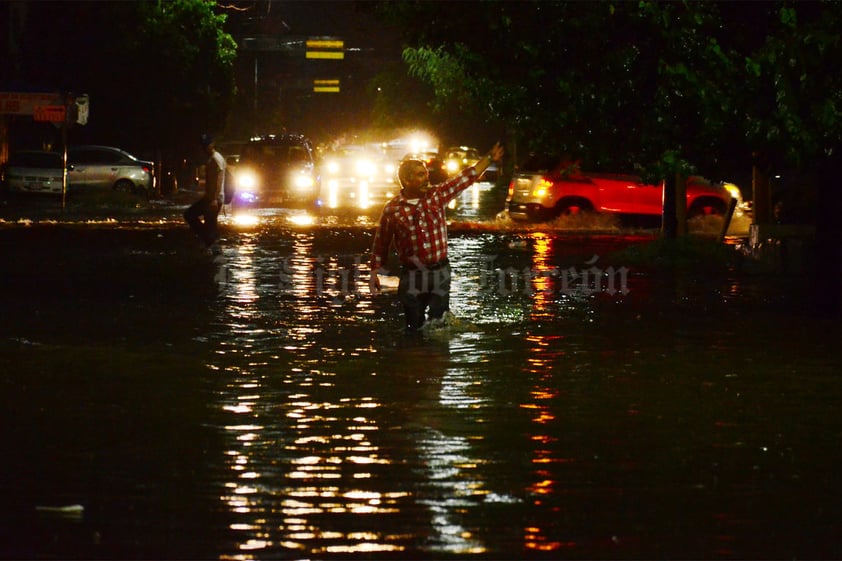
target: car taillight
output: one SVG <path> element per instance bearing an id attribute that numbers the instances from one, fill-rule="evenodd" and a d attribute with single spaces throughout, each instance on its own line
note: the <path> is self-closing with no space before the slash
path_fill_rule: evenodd
<path id="1" fill-rule="evenodd" d="M 142 168 L 144 172 L 145 172 L 151 175 L 154 175 L 154 167 L 150 166 L 143 166 Z"/>
<path id="2" fill-rule="evenodd" d="M 546 195 L 549 189 L 552 185 L 552 181 L 551 181 L 546 178 L 541 178 L 535 185 L 533 188 L 532 195 L 534 197 L 542 197 Z"/>
<path id="3" fill-rule="evenodd" d="M 508 196 L 510 197 L 514 195 L 515 187 L 515 182 L 517 182 L 513 179 L 510 183 L 508 187 Z"/>

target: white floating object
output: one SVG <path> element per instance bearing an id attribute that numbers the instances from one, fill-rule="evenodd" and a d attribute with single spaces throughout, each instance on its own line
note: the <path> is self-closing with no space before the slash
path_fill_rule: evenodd
<path id="1" fill-rule="evenodd" d="M 36 506 L 35 508 L 36 512 L 47 515 L 70 518 L 81 518 L 84 513 L 84 506 L 77 504 L 71 504 L 73 505 L 51 506 Z"/>
<path id="2" fill-rule="evenodd" d="M 382 291 L 396 291 L 398 287 L 399 283 L 400 277 L 396 276 L 378 275 L 380 286 Z"/>

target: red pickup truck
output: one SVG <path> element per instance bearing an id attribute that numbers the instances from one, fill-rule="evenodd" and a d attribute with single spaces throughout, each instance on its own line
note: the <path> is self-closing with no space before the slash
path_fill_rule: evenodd
<path id="1" fill-rule="evenodd" d="M 635 215 L 661 215 L 663 204 L 663 185 L 643 184 L 638 176 L 581 172 L 575 167 L 557 160 L 533 159 L 515 173 L 509 187 L 506 206 L 509 215 L 515 220 L 550 220 L 559 216 L 588 211 Z M 732 198 L 736 198 L 739 205 L 740 192 L 736 185 L 728 183 L 713 183 L 701 177 L 690 177 L 687 182 L 687 205 L 688 217 L 705 214 L 724 215 Z"/>

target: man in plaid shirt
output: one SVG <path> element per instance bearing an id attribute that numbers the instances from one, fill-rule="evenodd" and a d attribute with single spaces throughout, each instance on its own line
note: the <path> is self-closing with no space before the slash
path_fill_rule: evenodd
<path id="1" fill-rule="evenodd" d="M 450 282 L 451 273 L 447 255 L 448 238 L 446 216 L 447 203 L 476 181 L 492 161 L 499 161 L 503 154 L 503 147 L 497 142 L 487 155 L 458 175 L 438 185 L 430 186 L 428 171 L 422 160 L 405 160 L 397 170 L 402 193 L 385 204 L 373 241 L 370 265 L 372 292 L 380 291 L 380 282 L 377 275 L 386 261 L 393 242 L 401 264 L 398 294 L 404 310 L 407 331 L 413 332 L 422 326 L 429 308 L 429 319 L 439 319 L 449 308 Z"/>

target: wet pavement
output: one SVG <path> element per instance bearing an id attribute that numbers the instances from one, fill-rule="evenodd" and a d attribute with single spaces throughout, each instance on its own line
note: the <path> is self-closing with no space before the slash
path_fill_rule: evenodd
<path id="1" fill-rule="evenodd" d="M 663 272 L 625 261 L 619 250 L 651 242 L 651 232 L 610 227 L 602 231 L 515 227 L 467 205 L 451 227 L 450 256 L 455 273 L 451 306 L 459 321 L 412 338 L 404 335 L 395 293 L 369 294 L 367 259 L 376 213 L 340 213 L 311 217 L 299 211 L 259 211 L 248 221 L 225 217 L 222 256 L 205 256 L 171 207 L 132 216 L 41 217 L 34 220 L 4 219 L 0 342 L 4 503 L 0 552 L 4 558 L 207 558 L 234 559 L 364 558 L 837 558 L 842 556 L 842 505 L 839 324 L 818 322 L 800 311 L 799 279 L 733 266 Z"/>

